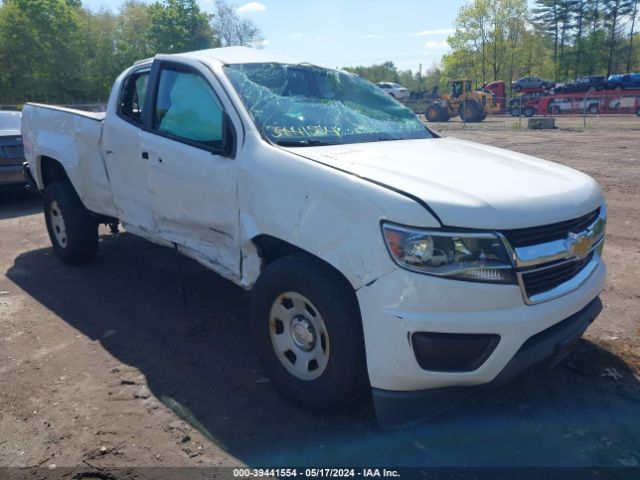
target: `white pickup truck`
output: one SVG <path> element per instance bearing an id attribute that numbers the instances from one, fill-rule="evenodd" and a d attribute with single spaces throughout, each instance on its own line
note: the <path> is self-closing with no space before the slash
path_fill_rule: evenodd
<path id="1" fill-rule="evenodd" d="M 99 223 L 121 224 L 128 232 L 176 249 L 251 292 L 250 321 L 258 355 L 273 384 L 289 399 L 310 408 L 337 408 L 370 392 L 383 423 L 398 425 L 433 414 L 478 387 L 503 383 L 530 367 L 554 364 L 565 356 L 601 310 L 600 295 L 607 271 L 601 259 L 606 218 L 603 194 L 594 179 L 570 168 L 521 154 L 456 139 L 438 137 L 411 112 L 373 84 L 346 72 L 327 69 L 257 50 L 235 47 L 156 57 L 136 64 L 117 77 L 104 115 L 29 103 L 23 109 L 23 128 L 27 175 L 44 195 L 46 223 L 55 252 L 67 264 L 89 263 L 97 253 Z"/>

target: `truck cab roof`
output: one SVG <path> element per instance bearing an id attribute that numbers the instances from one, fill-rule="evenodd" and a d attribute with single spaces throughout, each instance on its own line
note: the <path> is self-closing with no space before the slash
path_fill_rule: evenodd
<path id="1" fill-rule="evenodd" d="M 271 52 L 259 49 L 240 46 L 217 48 L 167 55 L 161 55 L 165 58 L 168 57 L 185 58 L 197 60 L 211 64 L 213 63 L 222 65 L 235 64 L 258 63 L 276 63 L 299 64 L 301 60 Z M 153 61 L 154 57 L 135 62 L 135 65 L 139 65 Z"/>

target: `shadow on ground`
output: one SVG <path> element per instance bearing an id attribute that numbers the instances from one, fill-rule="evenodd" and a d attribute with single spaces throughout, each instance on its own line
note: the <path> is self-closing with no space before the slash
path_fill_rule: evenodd
<path id="1" fill-rule="evenodd" d="M 13 189 L 15 190 L 0 191 L 0 220 L 15 218 L 36 213 L 42 212 L 42 198 L 37 192 L 29 191 L 25 189 Z"/>
<path id="2" fill-rule="evenodd" d="M 640 461 L 640 421 L 639 386 L 627 366 L 618 357 L 584 340 L 565 364 L 548 373 L 521 379 L 500 390 L 482 393 L 423 425 L 398 431 L 381 431 L 377 429 L 370 401 L 365 401 L 348 411 L 324 416 L 310 415 L 283 401 L 265 379 L 255 359 L 247 324 L 248 293 L 190 261 L 185 260 L 186 310 L 179 294 L 175 252 L 126 234 L 102 237 L 98 259 L 90 267 L 72 268 L 61 265 L 48 248 L 22 253 L 6 274 L 12 281 L 75 328 L 98 342 L 117 359 L 142 371 L 153 394 L 227 452 L 251 466 L 322 465 L 369 465 L 418 466 L 437 465 L 500 466 L 517 465 L 578 466 L 632 465 Z M 106 330 L 116 330 L 114 334 L 103 339 Z"/>

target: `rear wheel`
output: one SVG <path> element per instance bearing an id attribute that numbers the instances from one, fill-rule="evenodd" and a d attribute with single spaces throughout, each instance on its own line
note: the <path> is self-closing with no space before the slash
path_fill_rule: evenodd
<path id="1" fill-rule="evenodd" d="M 598 105 L 594 104 L 593 104 L 588 107 L 588 112 L 592 114 L 597 114 L 599 113 L 599 109 Z"/>
<path id="2" fill-rule="evenodd" d="M 55 182 L 46 187 L 44 194 L 45 219 L 50 239 L 57 256 L 66 264 L 77 265 L 90 263 L 96 256 L 98 245 L 98 222 L 84 206 L 72 186 L 67 180 L 63 182 Z"/>
<path id="3" fill-rule="evenodd" d="M 531 107 L 526 107 L 523 112 L 524 116 L 528 117 L 532 117 L 535 113 L 535 109 Z"/>
<path id="4" fill-rule="evenodd" d="M 541 89 L 543 90 L 547 90 L 548 88 L 547 84 L 546 83 L 542 83 L 540 86 Z"/>
<path id="5" fill-rule="evenodd" d="M 516 92 L 521 92 L 522 90 L 522 86 L 520 85 L 516 85 L 515 88 Z"/>
<path id="6" fill-rule="evenodd" d="M 317 259 L 304 255 L 295 255 L 279 259 L 268 265 L 257 281 L 251 295 L 251 323 L 259 357 L 265 371 L 273 383 L 283 395 L 295 403 L 315 410 L 329 410 L 338 408 L 361 397 L 369 388 L 366 366 L 362 325 L 356 297 L 350 285 L 339 274 Z"/>
<path id="7" fill-rule="evenodd" d="M 469 123 L 473 123 L 478 122 L 482 120 L 482 110 L 478 102 L 474 100 L 470 100 L 462 103 L 459 108 L 459 115 L 462 120 Z"/>

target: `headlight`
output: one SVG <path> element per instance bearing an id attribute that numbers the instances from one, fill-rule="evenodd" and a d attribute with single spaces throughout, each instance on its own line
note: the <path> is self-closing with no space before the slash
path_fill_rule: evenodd
<path id="1" fill-rule="evenodd" d="M 502 242 L 495 234 L 488 233 L 443 232 L 435 230 L 424 230 L 383 223 L 382 228 L 386 245 L 391 256 L 396 263 L 406 269 L 426 274 L 462 280 L 497 283 L 517 283 L 510 260 Z"/>

